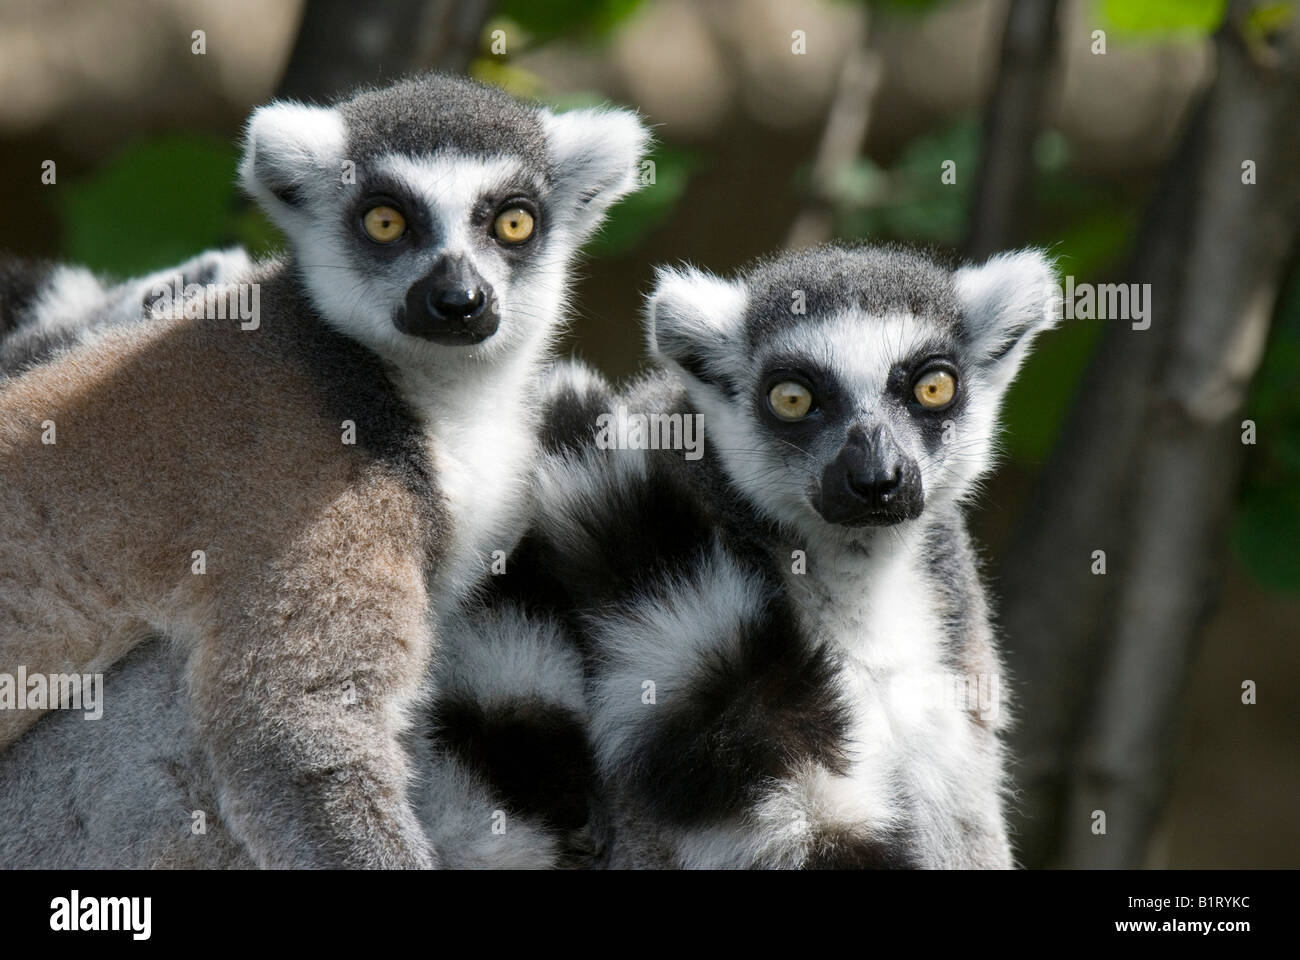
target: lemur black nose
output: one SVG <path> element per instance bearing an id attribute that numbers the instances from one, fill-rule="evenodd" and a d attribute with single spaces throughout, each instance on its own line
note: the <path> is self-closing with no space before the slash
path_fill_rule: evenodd
<path id="1" fill-rule="evenodd" d="M 426 309 L 432 314 L 450 318 L 458 318 L 471 319 L 479 314 L 485 307 L 486 298 L 481 288 L 475 287 L 471 289 L 454 288 L 439 290 L 431 289 L 426 296 Z"/>
<path id="2" fill-rule="evenodd" d="M 885 425 L 876 424 L 869 432 L 860 424 L 851 428 L 842 449 L 824 470 L 816 508 L 826 521 L 847 526 L 888 525 L 919 516 L 924 501 L 919 468 L 915 460 L 905 454 Z"/>
<path id="3" fill-rule="evenodd" d="M 428 274 L 410 288 L 403 306 L 394 318 L 395 325 L 401 332 L 446 345 L 471 345 L 482 342 L 495 333 L 499 325 L 499 317 L 491 288 L 466 257 L 454 255 L 444 255 L 437 260 Z"/>
<path id="4" fill-rule="evenodd" d="M 901 464 L 894 465 L 892 472 L 888 473 L 876 463 L 865 471 L 859 472 L 850 470 L 847 476 L 847 482 L 851 490 L 864 500 L 880 505 L 887 505 L 892 496 L 902 484 L 902 469 Z"/>

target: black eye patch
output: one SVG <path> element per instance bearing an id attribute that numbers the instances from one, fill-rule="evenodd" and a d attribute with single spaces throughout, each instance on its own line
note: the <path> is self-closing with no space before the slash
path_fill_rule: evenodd
<path id="1" fill-rule="evenodd" d="M 959 419 L 966 408 L 968 395 L 963 373 L 950 352 L 943 349 L 919 350 L 913 356 L 892 366 L 885 387 L 886 397 L 903 406 L 912 416 L 927 450 L 933 453 L 941 448 L 948 436 L 948 425 Z M 926 409 L 915 395 L 916 380 L 932 370 L 945 370 L 952 374 L 956 382 L 955 396 L 950 404 L 939 409 Z"/>
<path id="2" fill-rule="evenodd" d="M 847 410 L 852 409 L 852 404 L 841 383 L 832 371 L 808 362 L 805 356 L 777 355 L 767 359 L 755 384 L 754 397 L 760 419 L 787 429 L 841 418 Z M 800 383 L 812 393 L 814 408 L 820 417 L 810 417 L 800 421 L 782 421 L 769 408 L 768 395 L 772 388 L 785 380 Z"/>
<path id="3" fill-rule="evenodd" d="M 391 206 L 405 218 L 406 232 L 399 242 L 381 246 L 369 244 L 365 247 L 373 256 L 392 258 L 413 245 L 428 241 L 434 234 L 434 225 L 427 206 L 399 181 L 382 178 L 348 186 L 355 196 L 345 207 L 344 222 L 349 234 L 359 241 L 366 240 L 362 224 L 366 213 L 377 206 Z"/>
<path id="4" fill-rule="evenodd" d="M 503 207 L 513 200 L 525 201 L 526 206 L 531 206 L 539 221 L 539 228 L 546 213 L 544 195 L 545 191 L 539 183 L 526 179 L 514 179 L 485 193 L 475 203 L 471 211 L 470 221 L 474 226 L 483 227 L 491 224 Z"/>
<path id="5" fill-rule="evenodd" d="M 945 365 L 955 371 L 961 370 L 954 357 L 955 351 L 952 344 L 937 339 L 918 345 L 904 358 L 895 362 L 891 366 L 886 380 L 885 391 L 887 396 L 910 398 L 914 381 L 931 366 Z"/>

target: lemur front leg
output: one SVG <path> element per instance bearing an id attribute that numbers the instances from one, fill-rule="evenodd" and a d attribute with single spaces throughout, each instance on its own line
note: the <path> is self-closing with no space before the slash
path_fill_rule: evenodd
<path id="1" fill-rule="evenodd" d="M 250 569 L 243 589 L 223 593 L 190 667 L 197 731 L 215 775 L 222 817 L 263 867 L 372 868 L 428 868 L 434 861 L 407 794 L 410 771 L 400 739 L 430 659 L 432 640 L 425 579 L 424 531 L 416 529 L 402 491 L 361 488 L 348 491 L 308 529 L 297 534 L 268 570 Z"/>

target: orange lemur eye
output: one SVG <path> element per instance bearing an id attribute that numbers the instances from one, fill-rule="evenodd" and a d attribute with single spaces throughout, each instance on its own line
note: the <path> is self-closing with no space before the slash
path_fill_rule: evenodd
<path id="1" fill-rule="evenodd" d="M 782 420 L 793 422 L 800 420 L 807 416 L 812 407 L 813 401 L 812 393 L 803 385 L 795 381 L 784 381 L 772 386 L 768 396 L 770 407 L 775 415 Z"/>
<path id="2" fill-rule="evenodd" d="M 926 373 L 917 380 L 913 388 L 915 397 L 921 405 L 927 409 L 934 410 L 942 409 L 951 403 L 955 394 L 956 380 L 948 370 L 937 369 Z"/>
<path id="3" fill-rule="evenodd" d="M 521 206 L 512 206 L 499 213 L 494 222 L 494 231 L 497 238 L 506 244 L 517 244 L 526 241 L 534 232 L 535 220 L 532 214 L 526 209 Z"/>
<path id="4" fill-rule="evenodd" d="M 405 219 L 402 214 L 391 206 L 381 205 L 370 209 L 364 216 L 363 225 L 368 235 L 378 243 L 390 243 L 396 240 L 404 234 L 406 227 Z"/>

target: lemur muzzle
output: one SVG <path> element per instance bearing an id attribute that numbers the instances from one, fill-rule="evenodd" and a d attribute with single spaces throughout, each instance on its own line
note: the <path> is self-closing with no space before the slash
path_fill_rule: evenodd
<path id="1" fill-rule="evenodd" d="M 445 345 L 470 345 L 480 343 L 495 333 L 500 323 L 491 287 L 463 256 L 444 255 L 437 260 L 429 274 L 412 286 L 408 292 L 403 310 L 398 313 L 395 323 L 402 332 Z"/>
<path id="2" fill-rule="evenodd" d="M 919 516 L 924 500 L 919 469 L 914 459 L 904 453 L 886 426 L 878 424 L 869 431 L 859 424 L 852 427 L 841 450 L 823 471 L 818 512 L 829 522 L 850 526 L 871 525 L 888 525 Z"/>

